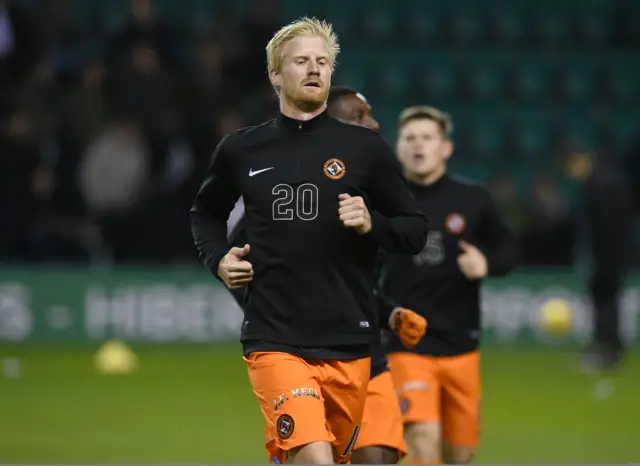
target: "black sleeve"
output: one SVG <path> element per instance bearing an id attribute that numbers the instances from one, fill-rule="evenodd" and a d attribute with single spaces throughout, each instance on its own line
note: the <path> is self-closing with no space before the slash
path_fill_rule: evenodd
<path id="1" fill-rule="evenodd" d="M 233 182 L 231 172 L 228 166 L 228 156 L 226 148 L 229 138 L 228 134 L 218 145 L 214 153 L 205 178 L 197 194 L 193 205 L 190 211 L 190 222 L 192 234 L 200 259 L 211 273 L 218 279 L 217 267 L 220 261 L 229 250 L 229 244 L 227 240 L 227 222 L 230 213 L 240 195 Z"/>
<path id="2" fill-rule="evenodd" d="M 378 310 L 379 324 L 379 328 L 388 330 L 393 331 L 389 324 L 391 315 L 396 308 L 401 306 L 397 304 L 392 300 L 381 292 L 378 288 L 374 289 L 374 294 L 376 297 L 376 305 Z"/>
<path id="3" fill-rule="evenodd" d="M 399 253 L 416 254 L 422 250 L 426 241 L 428 230 L 428 221 L 426 216 L 420 209 L 401 171 L 393 152 L 381 138 L 372 150 L 371 159 L 372 164 L 370 182 L 367 188 L 367 194 L 372 204 L 371 208 L 372 226 L 371 235 L 378 246 L 392 253 Z"/>
<path id="4" fill-rule="evenodd" d="M 478 246 L 486 256 L 488 264 L 488 275 L 494 277 L 499 277 L 504 276 L 517 266 L 521 259 L 521 251 L 518 239 L 511 229 L 508 227 L 501 214 L 497 205 L 489 193 L 485 192 L 486 198 L 483 206 L 482 215 L 480 221 L 480 236 L 481 244 Z"/>
<path id="5" fill-rule="evenodd" d="M 377 257 L 374 272 L 374 294 L 376 298 L 376 304 L 378 312 L 379 327 L 382 329 L 392 330 L 389 325 L 389 322 L 391 315 L 396 307 L 400 307 L 400 305 L 396 304 L 392 299 L 385 295 L 383 282 L 384 266 L 386 258 L 388 254 L 384 250 L 380 250 Z"/>

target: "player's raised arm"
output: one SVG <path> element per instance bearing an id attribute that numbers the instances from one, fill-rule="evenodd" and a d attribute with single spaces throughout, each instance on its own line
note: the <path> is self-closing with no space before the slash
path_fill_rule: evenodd
<path id="1" fill-rule="evenodd" d="M 521 256 L 521 250 L 519 241 L 513 231 L 508 227 L 501 214 L 497 205 L 489 193 L 485 191 L 486 198 L 479 227 L 480 238 L 482 242 L 480 248 L 485 255 L 487 260 L 487 275 L 495 277 L 504 276 L 520 264 Z"/>
<path id="2" fill-rule="evenodd" d="M 192 235 L 201 260 L 212 274 L 217 278 L 221 278 L 218 273 L 218 266 L 223 257 L 229 252 L 229 245 L 227 239 L 227 220 L 239 196 L 237 189 L 232 180 L 232 174 L 228 164 L 228 150 L 229 134 L 218 145 L 213 155 L 204 180 L 197 194 L 193 205 L 190 211 L 190 222 Z"/>
<path id="3" fill-rule="evenodd" d="M 415 254 L 419 253 L 425 245 L 428 232 L 428 221 L 426 216 L 420 209 L 401 171 L 398 163 L 392 151 L 380 136 L 372 150 L 371 159 L 372 163 L 370 180 L 366 191 L 372 203 L 372 210 L 371 214 L 372 228 L 370 233 L 378 245 L 389 252 Z"/>

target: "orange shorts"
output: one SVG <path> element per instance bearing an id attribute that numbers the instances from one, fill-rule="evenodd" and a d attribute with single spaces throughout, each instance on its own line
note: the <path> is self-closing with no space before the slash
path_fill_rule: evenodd
<path id="1" fill-rule="evenodd" d="M 436 422 L 442 425 L 443 438 L 452 445 L 475 447 L 479 442 L 481 389 L 480 380 L 480 357 L 478 351 L 450 357 L 435 357 L 411 353 L 395 353 L 387 355 L 396 391 L 400 399 L 401 409 L 405 423 L 428 422 Z"/>
<path id="2" fill-rule="evenodd" d="M 347 463 L 358 438 L 364 407 L 370 372 L 370 357 L 349 361 L 334 361 L 308 360 L 287 353 L 273 352 L 256 352 L 243 357 L 247 364 L 250 382 L 261 407 L 265 422 L 266 448 L 273 463 L 286 463 L 287 451 L 313 442 L 324 441 L 332 443 L 335 463 Z"/>
<path id="3" fill-rule="evenodd" d="M 403 436 L 403 420 L 398 398 L 395 391 L 391 374 L 388 370 L 371 379 L 369 382 L 361 428 L 355 450 L 371 446 L 382 446 L 397 450 L 400 459 L 407 454 L 406 445 Z"/>

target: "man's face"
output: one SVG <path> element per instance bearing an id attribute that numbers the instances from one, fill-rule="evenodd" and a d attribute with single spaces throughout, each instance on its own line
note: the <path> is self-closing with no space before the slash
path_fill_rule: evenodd
<path id="1" fill-rule="evenodd" d="M 379 123 L 373 118 L 371 108 L 364 97 L 359 94 L 349 94 L 338 98 L 329 108 L 329 113 L 335 118 L 346 123 L 366 127 L 379 132 Z"/>
<path id="2" fill-rule="evenodd" d="M 272 83 L 279 88 L 281 96 L 291 102 L 302 111 L 311 112 L 322 106 L 326 101 L 331 83 L 331 68 L 330 55 L 325 41 L 320 37 L 297 37 L 284 44 L 281 69 L 278 73 L 272 72 L 271 77 Z"/>
<path id="3" fill-rule="evenodd" d="M 426 177 L 443 169 L 452 152 L 452 143 L 445 138 L 438 123 L 428 119 L 418 119 L 407 122 L 401 129 L 397 143 L 397 153 L 399 159 L 409 174 L 419 177 Z"/>

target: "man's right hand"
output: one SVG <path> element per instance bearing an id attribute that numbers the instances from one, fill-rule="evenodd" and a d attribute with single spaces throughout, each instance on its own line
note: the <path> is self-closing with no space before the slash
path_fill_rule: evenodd
<path id="1" fill-rule="evenodd" d="M 253 277 L 253 269 L 251 263 L 242 258 L 247 256 L 250 250 L 250 246 L 246 243 L 243 248 L 234 247 L 223 257 L 218 266 L 218 275 L 229 289 L 241 288 L 251 282 Z"/>

